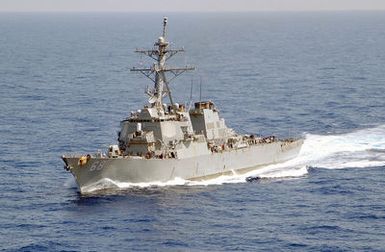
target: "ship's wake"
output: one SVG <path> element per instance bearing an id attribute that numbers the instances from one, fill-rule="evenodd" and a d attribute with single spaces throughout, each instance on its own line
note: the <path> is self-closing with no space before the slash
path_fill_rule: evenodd
<path id="1" fill-rule="evenodd" d="M 232 175 L 218 177 L 214 179 L 203 181 L 190 181 L 177 178 L 171 181 L 165 182 L 139 183 L 126 183 L 114 181 L 106 179 L 95 184 L 82 189 L 83 193 L 92 192 L 107 188 L 112 189 L 118 189 L 158 187 L 164 187 L 180 185 L 187 186 L 200 186 L 217 185 L 231 183 L 241 183 L 246 182 L 246 178 L 267 179 L 276 179 L 297 178 L 307 175 L 309 167 L 330 169 L 359 168 L 385 166 L 385 124 L 374 128 L 364 129 L 345 134 L 333 135 L 323 135 L 305 134 L 305 140 L 300 152 L 296 158 L 283 163 L 268 166 L 254 170 L 245 174 L 238 174 L 234 171 Z"/>

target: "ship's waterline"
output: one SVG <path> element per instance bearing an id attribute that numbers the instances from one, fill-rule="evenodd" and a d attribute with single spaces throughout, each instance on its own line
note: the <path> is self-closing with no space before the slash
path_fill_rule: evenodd
<path id="1" fill-rule="evenodd" d="M 103 157 L 92 157 L 83 165 L 79 165 L 79 156 L 71 157 L 67 157 L 63 156 L 66 166 L 74 176 L 81 191 L 85 187 L 95 184 L 104 179 L 128 183 L 137 183 L 166 182 L 179 178 L 187 180 L 198 181 L 213 179 L 223 175 L 231 175 L 235 172 L 240 175 L 265 166 L 286 161 L 297 156 L 304 140 L 300 139 L 285 146 L 285 151 L 279 142 L 272 144 L 259 145 L 241 149 L 224 152 L 213 153 L 206 155 L 181 159 L 154 159 L 122 157 L 113 158 Z"/>

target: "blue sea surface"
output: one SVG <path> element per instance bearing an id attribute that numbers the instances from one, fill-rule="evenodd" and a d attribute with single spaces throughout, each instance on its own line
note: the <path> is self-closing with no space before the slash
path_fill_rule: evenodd
<path id="1" fill-rule="evenodd" d="M 201 184 L 182 183 L 125 188 L 81 196 L 71 174 L 65 171 L 60 156 L 65 153 L 91 153 L 115 143 L 120 121 L 146 103 L 145 88 L 151 81 L 129 71 L 131 66 L 153 64 L 150 60 L 132 52 L 137 48 L 151 48 L 161 33 L 163 13 L 0 13 L 0 249 L 4 251 L 126 251 L 139 250 L 288 251 L 385 251 L 385 12 L 371 12 L 235 13 L 169 13 L 168 37 L 173 48 L 185 47 L 186 53 L 171 60 L 170 65 L 195 65 L 197 70 L 180 77 L 170 84 L 176 101 L 189 103 L 190 83 L 194 86 L 194 100 L 199 99 L 199 83 L 202 79 L 202 99 L 210 99 L 215 102 L 228 126 L 242 133 L 274 134 L 283 137 L 304 136 L 305 142 L 299 157 L 294 160 L 256 172 L 262 179 L 252 183 L 237 175 Z"/>

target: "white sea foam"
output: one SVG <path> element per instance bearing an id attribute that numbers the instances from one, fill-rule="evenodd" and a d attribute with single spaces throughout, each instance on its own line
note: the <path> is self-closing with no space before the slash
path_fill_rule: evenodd
<path id="1" fill-rule="evenodd" d="M 380 126 L 375 128 L 365 129 L 346 134 L 336 135 L 329 135 L 325 136 L 308 134 L 300 154 L 296 160 L 300 160 L 308 166 L 319 167 L 334 169 L 357 167 L 363 168 L 366 167 L 381 166 L 385 165 L 385 154 L 381 151 L 385 150 L 385 126 Z"/>
<path id="2" fill-rule="evenodd" d="M 187 181 L 183 179 L 179 178 L 176 178 L 172 180 L 164 182 L 154 181 L 155 182 L 141 183 L 131 183 L 115 181 L 107 178 L 99 181 L 95 183 L 81 188 L 82 193 L 90 193 L 101 190 L 108 189 L 118 189 L 139 188 L 160 187 L 173 186 L 182 185 L 186 185 Z"/>
<path id="3" fill-rule="evenodd" d="M 304 143 L 298 157 L 283 163 L 271 165 L 240 175 L 235 172 L 231 175 L 222 176 L 210 180 L 202 181 L 190 181 L 179 178 L 166 182 L 136 183 L 127 183 L 114 181 L 106 179 L 86 188 L 82 188 L 82 192 L 91 192 L 97 190 L 108 188 L 126 189 L 133 187 L 141 188 L 152 187 L 160 187 L 181 185 L 190 186 L 204 186 L 225 184 L 232 183 L 241 183 L 245 182 L 247 177 L 252 176 L 256 176 L 262 178 L 287 178 L 300 177 L 306 175 L 308 171 L 307 167 L 318 167 L 330 169 L 354 168 L 361 168 L 379 166 L 385 166 L 385 125 L 374 128 L 359 130 L 351 133 L 335 135 L 322 135 L 306 134 Z"/>
<path id="4" fill-rule="evenodd" d="M 77 186 L 75 179 L 72 177 L 68 178 L 64 183 L 64 187 L 67 188 L 76 188 Z"/>

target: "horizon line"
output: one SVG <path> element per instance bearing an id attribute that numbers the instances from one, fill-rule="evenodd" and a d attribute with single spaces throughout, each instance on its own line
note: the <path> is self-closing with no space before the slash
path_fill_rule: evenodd
<path id="1" fill-rule="evenodd" d="M 218 11 L 212 10 L 184 10 L 162 11 L 136 10 L 0 10 L 0 13 L 174 13 L 172 14 L 179 13 L 247 13 L 270 12 L 293 12 L 291 13 L 300 12 L 359 12 L 378 12 L 385 11 L 385 7 L 384 9 L 323 9 L 319 10 L 315 9 L 301 10 L 245 10 L 222 10 Z"/>

